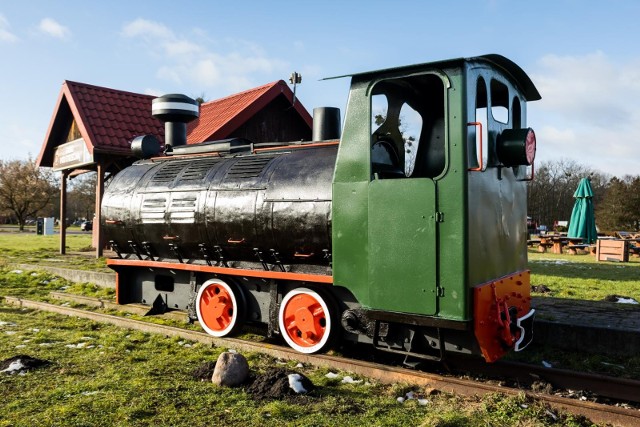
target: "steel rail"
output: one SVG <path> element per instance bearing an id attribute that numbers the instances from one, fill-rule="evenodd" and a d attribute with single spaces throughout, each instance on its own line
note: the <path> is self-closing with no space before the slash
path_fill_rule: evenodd
<path id="1" fill-rule="evenodd" d="M 554 408 L 578 415 L 584 416 L 597 423 L 608 423 L 615 426 L 640 426 L 640 411 L 636 410 L 561 397 L 542 394 L 506 387 L 412 370 L 353 359 L 349 359 L 323 354 L 303 354 L 286 347 L 282 347 L 271 344 L 252 342 L 231 338 L 216 338 L 201 332 L 190 331 L 181 328 L 155 324 L 117 316 L 13 297 L 5 296 L 5 302 L 11 305 L 61 314 L 111 324 L 119 327 L 168 336 L 174 336 L 218 347 L 247 352 L 257 352 L 266 354 L 275 358 L 298 361 L 316 366 L 346 371 L 384 383 L 406 383 L 424 387 L 433 387 L 443 392 L 467 396 L 489 393 L 502 393 L 508 395 L 517 395 L 523 393 L 530 397 L 544 401 Z"/>
<path id="2" fill-rule="evenodd" d="M 640 381 L 636 380 L 612 377 L 599 374 L 579 372 L 571 370 L 552 368 L 526 363 L 502 360 L 488 365 L 480 360 L 466 359 L 449 362 L 448 366 L 452 369 L 463 371 L 470 371 L 476 374 L 481 374 L 496 378 L 502 378 L 527 384 L 537 381 L 542 381 L 550 384 L 557 389 L 580 391 L 588 391 L 601 397 L 636 403 L 640 403 Z"/>
<path id="3" fill-rule="evenodd" d="M 549 383 L 558 388 L 572 390 L 586 390 L 603 397 L 638 403 L 640 403 L 640 381 L 628 379 L 611 377 L 599 374 L 578 372 L 564 369 L 550 368 L 517 362 L 505 361 L 499 361 L 496 367 L 500 372 L 508 374 L 517 372 L 524 373 L 530 378 L 536 378 Z"/>
<path id="4" fill-rule="evenodd" d="M 50 292 L 49 297 L 56 300 L 67 301 L 98 308 L 116 310 L 144 316 L 150 311 L 151 307 L 147 305 L 139 304 L 131 304 L 123 305 L 113 302 L 113 300 L 91 297 L 80 295 L 73 295 L 62 292 Z M 187 312 L 182 311 L 169 311 L 163 314 L 163 317 L 186 322 L 188 318 Z"/>

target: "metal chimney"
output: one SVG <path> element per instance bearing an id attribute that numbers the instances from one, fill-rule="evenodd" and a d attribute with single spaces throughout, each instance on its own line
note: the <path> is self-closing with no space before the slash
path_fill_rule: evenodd
<path id="1" fill-rule="evenodd" d="M 182 94 L 168 94 L 152 100 L 152 116 L 164 122 L 165 122 L 165 152 L 170 152 L 174 146 L 186 145 L 187 141 L 186 124 L 191 121 L 199 117 L 199 106 L 198 102 Z"/>
<path id="2" fill-rule="evenodd" d="M 313 109 L 313 120 L 312 141 L 320 141 L 338 139 L 341 137 L 341 130 L 340 109 L 335 107 L 321 107 Z"/>

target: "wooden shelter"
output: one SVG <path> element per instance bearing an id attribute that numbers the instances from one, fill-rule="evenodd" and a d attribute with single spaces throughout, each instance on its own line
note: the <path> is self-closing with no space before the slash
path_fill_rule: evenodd
<path id="1" fill-rule="evenodd" d="M 137 160 L 131 153 L 130 142 L 139 135 L 152 134 L 164 145 L 164 124 L 150 115 L 153 96 L 134 93 L 69 81 L 65 81 L 62 86 L 45 139 L 37 160 L 37 166 L 50 167 L 61 172 L 60 207 L 61 224 L 66 217 L 67 201 L 67 184 L 70 177 L 90 171 L 96 171 L 97 175 L 93 242 L 97 257 L 102 256 L 104 243 L 100 226 L 101 220 L 101 201 L 106 180 Z M 312 119 L 307 110 L 295 99 L 292 90 L 281 80 L 217 100 L 201 104 L 200 117 L 188 126 L 187 144 L 191 144 L 234 137 L 241 137 L 256 141 L 269 141 L 280 142 L 311 139 Z M 65 227 L 60 228 L 60 253 L 65 254 L 66 238 Z"/>

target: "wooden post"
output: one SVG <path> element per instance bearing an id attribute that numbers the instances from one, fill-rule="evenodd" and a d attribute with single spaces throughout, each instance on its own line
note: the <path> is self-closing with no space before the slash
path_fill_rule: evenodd
<path id="1" fill-rule="evenodd" d="M 61 179 L 60 202 L 60 244 L 59 251 L 63 256 L 66 252 L 66 211 L 67 189 L 67 178 L 69 174 L 69 170 L 65 170 L 61 172 Z"/>
<path id="2" fill-rule="evenodd" d="M 96 193 L 95 210 L 95 217 L 93 223 L 93 227 L 97 234 L 95 240 L 96 254 L 96 258 L 102 257 L 103 253 L 104 240 L 101 225 L 101 202 L 104 191 L 104 166 L 102 162 L 98 162 L 97 165 Z"/>

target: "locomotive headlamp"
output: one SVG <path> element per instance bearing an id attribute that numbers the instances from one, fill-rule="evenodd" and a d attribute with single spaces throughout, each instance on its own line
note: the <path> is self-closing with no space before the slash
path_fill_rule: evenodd
<path id="1" fill-rule="evenodd" d="M 505 129 L 500 135 L 497 140 L 497 154 L 501 163 L 507 167 L 521 165 L 531 165 L 534 161 L 536 149 L 536 139 L 534 131 L 530 128 L 524 129 Z"/>

